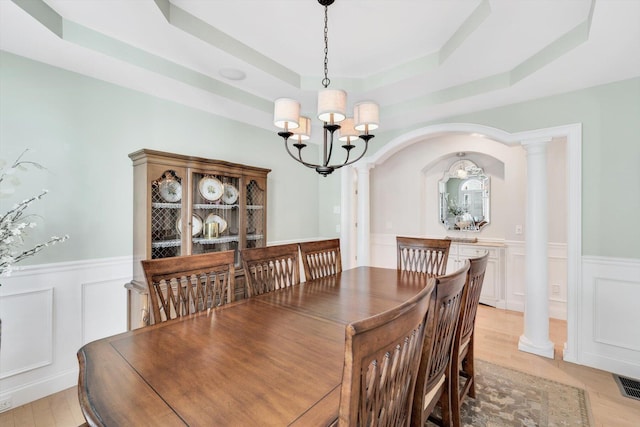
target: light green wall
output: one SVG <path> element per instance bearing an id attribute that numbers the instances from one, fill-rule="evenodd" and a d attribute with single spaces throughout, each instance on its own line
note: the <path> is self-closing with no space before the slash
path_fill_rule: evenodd
<path id="1" fill-rule="evenodd" d="M 319 194 L 318 192 L 319 202 L 319 235 L 323 237 L 332 238 L 336 238 L 340 237 L 340 233 L 335 227 L 340 225 L 341 217 L 340 213 L 335 213 L 334 208 L 336 207 L 340 208 L 341 169 L 339 169 L 326 177 L 320 177 Z"/>
<path id="2" fill-rule="evenodd" d="M 30 210 L 40 216 L 38 227 L 30 232 L 32 241 L 41 241 L 52 235 L 70 234 L 71 240 L 48 249 L 23 263 L 44 263 L 132 255 L 132 168 L 128 153 L 145 148 L 231 161 L 272 169 L 268 182 L 268 241 L 292 240 L 319 236 L 318 192 L 319 180 L 316 174 L 290 160 L 282 148 L 282 141 L 275 133 L 249 126 L 188 107 L 2 52 L 0 56 L 0 159 L 10 162 L 26 148 L 32 149 L 26 159 L 37 161 L 47 167 L 47 171 L 34 170 L 20 174 L 21 182 L 14 197 L 0 198 L 0 212 L 4 212 L 17 200 L 22 200 L 44 187 L 51 191 Z"/>
<path id="3" fill-rule="evenodd" d="M 510 132 L 517 132 L 577 123 L 582 123 L 583 144 L 582 149 L 582 255 L 630 258 L 640 258 L 640 228 L 633 225 L 632 219 L 640 210 L 640 175 L 637 171 L 640 163 L 640 78 L 627 80 L 564 94 L 448 118 L 432 122 L 425 122 L 413 127 L 377 135 L 378 144 L 373 145 L 375 152 L 394 138 L 415 129 L 439 123 L 472 123 L 495 127 Z M 384 125 L 384 116 L 380 123 Z"/>
<path id="4" fill-rule="evenodd" d="M 238 162 L 272 169 L 269 180 L 269 241 L 278 241 L 320 236 L 335 237 L 339 216 L 333 213 L 333 207 L 340 204 L 340 171 L 325 179 L 290 161 L 281 149 L 281 141 L 272 133 L 190 108 L 6 53 L 0 53 L 0 158 L 10 161 L 26 147 L 36 150 L 28 157 L 48 166 L 49 172 L 37 171 L 22 175 L 24 181 L 15 199 L 21 199 L 43 187 L 51 191 L 33 210 L 42 216 L 41 225 L 31 234 L 40 240 L 52 234 L 70 234 L 73 239 L 32 259 L 37 263 L 129 255 L 131 251 L 131 166 L 127 154 L 142 147 Z M 411 128 L 378 134 L 371 144 L 372 154 L 397 136 L 418 128 L 438 123 L 476 123 L 514 132 L 575 123 L 583 124 L 583 255 L 640 258 L 640 229 L 628 219 L 640 211 L 640 174 L 636 173 L 640 160 L 640 77 L 579 91 L 420 124 Z M 0 211 L 4 212 L 14 199 L 0 198 Z"/>

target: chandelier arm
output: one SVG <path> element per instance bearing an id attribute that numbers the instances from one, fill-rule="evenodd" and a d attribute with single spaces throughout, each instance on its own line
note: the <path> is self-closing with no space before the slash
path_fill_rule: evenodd
<path id="1" fill-rule="evenodd" d="M 366 153 L 368 149 L 368 140 L 365 140 L 365 146 L 361 154 L 355 159 L 351 161 L 345 161 L 346 162 L 340 165 L 329 165 L 328 167 L 335 169 L 338 169 L 342 167 L 350 165 L 356 162 L 362 158 L 363 158 Z M 348 156 L 347 155 L 347 160 L 348 160 Z"/>
<path id="2" fill-rule="evenodd" d="M 296 161 L 302 164 L 307 167 L 312 168 L 316 168 L 317 165 L 312 164 L 304 161 L 301 156 L 301 149 L 302 148 L 298 149 L 298 157 L 295 156 L 291 151 L 288 144 L 288 138 L 285 138 L 284 140 L 287 153 Z"/>
<path id="3" fill-rule="evenodd" d="M 350 155 L 350 150 L 346 150 L 347 152 L 346 157 L 344 163 L 345 164 L 350 164 L 348 163 Z"/>

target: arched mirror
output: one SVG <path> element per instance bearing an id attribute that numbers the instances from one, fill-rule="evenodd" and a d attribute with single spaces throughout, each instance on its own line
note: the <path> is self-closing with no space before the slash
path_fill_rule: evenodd
<path id="1" fill-rule="evenodd" d="M 489 205 L 490 201 L 490 178 L 485 175 L 483 170 L 470 160 L 465 159 L 454 162 L 439 182 L 439 219 L 447 230 L 478 231 L 490 223 Z"/>

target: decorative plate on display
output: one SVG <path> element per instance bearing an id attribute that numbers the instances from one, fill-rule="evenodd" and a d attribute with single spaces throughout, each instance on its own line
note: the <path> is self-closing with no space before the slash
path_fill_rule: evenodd
<path id="1" fill-rule="evenodd" d="M 211 177 L 203 177 L 199 182 L 199 190 L 202 196 L 207 200 L 211 201 L 215 201 L 219 200 L 222 196 L 224 192 L 223 185 L 218 179 Z"/>
<path id="2" fill-rule="evenodd" d="M 202 232 L 203 226 L 203 222 L 201 218 L 197 215 L 193 213 L 192 220 L 192 236 L 196 236 Z M 176 223 L 176 228 L 179 234 L 181 234 L 182 228 L 182 223 L 180 218 Z"/>
<path id="3" fill-rule="evenodd" d="M 230 184 L 224 184 L 224 188 L 222 197 L 222 201 L 227 204 L 235 204 L 238 199 L 239 193 L 236 187 Z"/>
<path id="4" fill-rule="evenodd" d="M 180 183 L 176 180 L 171 178 L 165 178 L 158 183 L 160 197 L 167 202 L 173 203 L 181 201 L 182 191 L 182 187 Z"/>
<path id="5" fill-rule="evenodd" d="M 227 221 L 221 217 L 215 214 L 209 214 L 206 218 L 205 223 L 217 223 L 218 225 L 218 233 L 222 233 L 226 230 L 227 226 Z"/>

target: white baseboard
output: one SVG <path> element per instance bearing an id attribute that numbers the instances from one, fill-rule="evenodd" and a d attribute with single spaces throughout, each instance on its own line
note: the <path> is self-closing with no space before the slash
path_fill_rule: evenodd
<path id="1" fill-rule="evenodd" d="M 11 406 L 4 409 L 0 412 L 6 411 L 42 398 L 77 385 L 79 369 L 78 368 L 65 371 L 59 372 L 52 376 L 40 378 L 32 382 L 20 384 L 13 388 L 9 389 L 2 388 L 2 392 L 0 395 L 0 401 L 10 398 Z"/>

